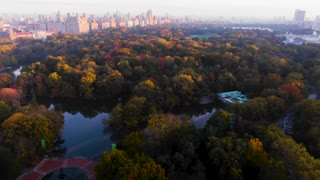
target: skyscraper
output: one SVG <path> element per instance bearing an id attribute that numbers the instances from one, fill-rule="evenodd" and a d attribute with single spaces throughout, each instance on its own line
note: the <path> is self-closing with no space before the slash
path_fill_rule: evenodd
<path id="1" fill-rule="evenodd" d="M 306 12 L 305 10 L 296 9 L 294 15 L 294 19 L 292 20 L 296 23 L 300 23 L 304 21 Z"/>
<path id="2" fill-rule="evenodd" d="M 153 14 L 151 9 L 150 8 L 147 12 L 147 24 L 149 25 L 153 25 L 154 24 L 153 19 Z"/>

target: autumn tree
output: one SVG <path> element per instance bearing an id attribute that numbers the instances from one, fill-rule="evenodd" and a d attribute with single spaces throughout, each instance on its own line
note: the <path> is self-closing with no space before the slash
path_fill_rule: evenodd
<path id="1" fill-rule="evenodd" d="M 63 115 L 61 112 L 53 110 L 49 110 L 48 108 L 43 105 L 26 105 L 28 106 L 23 106 L 16 110 L 16 112 L 22 113 L 26 115 L 37 116 L 43 116 L 49 120 L 50 122 L 51 127 L 51 131 L 54 133 L 55 137 L 59 137 L 61 135 L 61 131 L 64 123 Z"/>
<path id="2" fill-rule="evenodd" d="M 279 119 L 284 113 L 287 107 L 287 106 L 286 102 L 282 99 L 276 96 L 273 95 L 266 98 L 267 108 L 267 112 L 266 117 L 268 120 L 275 121 Z"/>
<path id="3" fill-rule="evenodd" d="M 11 107 L 4 102 L 5 101 L 0 101 L 0 123 L 1 123 L 7 118 L 11 115 Z"/>
<path id="4" fill-rule="evenodd" d="M 0 91 L 0 100 L 4 101 L 7 104 L 11 107 L 14 108 L 16 108 L 20 106 L 20 96 L 19 92 L 15 89 L 9 88 L 1 88 Z"/>
<path id="5" fill-rule="evenodd" d="M 60 77 L 57 72 L 52 72 L 54 73 L 50 73 L 47 78 L 46 80 L 46 84 L 47 83 L 49 87 L 55 87 L 60 79 L 61 79 L 61 75 Z"/>
<path id="6" fill-rule="evenodd" d="M 122 141 L 124 137 L 128 134 L 133 131 L 138 131 L 143 129 L 147 124 L 147 118 L 150 108 L 147 104 L 146 102 L 146 98 L 142 97 L 132 97 L 125 105 L 119 104 L 117 105 L 113 108 L 109 122 L 109 125 L 113 131 L 113 137 L 117 143 L 117 141 Z"/>
<path id="7" fill-rule="evenodd" d="M 126 80 L 123 76 L 121 72 L 117 70 L 112 70 L 112 71 L 110 74 L 97 77 L 97 82 L 96 80 L 97 87 L 95 90 L 98 94 L 103 96 L 118 97 L 125 91 Z"/>
<path id="8" fill-rule="evenodd" d="M 48 148 L 53 147 L 54 133 L 52 130 L 52 124 L 48 119 L 41 115 L 27 115 L 20 113 L 15 113 L 2 123 L 2 127 L 4 128 L 4 132 L 5 142 L 14 147 L 14 149 L 17 154 L 18 159 L 32 160 L 39 156 L 41 151 L 41 146 L 40 142 L 43 138 L 45 140 Z"/>
<path id="9" fill-rule="evenodd" d="M 87 71 L 86 71 L 82 77 L 81 80 L 81 84 L 80 86 L 83 93 L 85 97 L 90 97 L 92 94 L 93 88 L 92 86 L 93 84 L 96 80 L 96 74 L 93 73 L 95 72 Z"/>
<path id="10" fill-rule="evenodd" d="M 158 99 L 157 95 L 159 95 L 159 89 L 152 80 L 146 80 L 139 83 L 134 87 L 133 92 L 135 95 L 140 96 L 146 97 L 149 103 L 156 101 Z"/>
<path id="11" fill-rule="evenodd" d="M 181 74 L 179 74 L 172 78 L 173 88 L 176 94 L 179 96 L 181 104 L 184 105 L 189 105 L 195 101 L 194 93 L 195 83 L 191 75 Z"/>
<path id="12" fill-rule="evenodd" d="M 101 159 L 100 163 L 95 167 L 96 178 L 98 179 L 144 179 L 148 180 L 155 179 L 163 180 L 167 179 L 165 174 L 165 170 L 158 164 L 151 159 L 146 156 L 142 155 L 137 155 L 132 158 L 128 157 L 125 151 L 119 150 L 114 150 L 110 152 L 104 152 Z"/>
<path id="13" fill-rule="evenodd" d="M 301 90 L 296 86 L 292 84 L 285 84 L 281 86 L 281 90 L 285 91 L 288 95 L 288 102 L 291 103 L 301 101 L 303 99 L 303 95 L 301 94 Z"/>
<path id="14" fill-rule="evenodd" d="M 266 127 L 260 126 L 256 132 L 259 138 L 264 144 L 270 156 L 272 156 L 274 159 L 282 161 L 284 167 L 287 173 L 288 179 L 318 179 L 320 176 L 320 163 L 318 159 L 316 159 L 309 154 L 304 146 L 295 142 L 291 137 L 287 136 L 283 133 L 281 129 L 273 125 Z"/>
<path id="15" fill-rule="evenodd" d="M 217 136 L 219 137 L 225 135 L 230 129 L 231 131 L 231 115 L 229 112 L 221 110 L 217 110 L 210 118 L 207 122 L 205 126 L 205 131 L 207 132 L 207 136 Z"/>
<path id="16" fill-rule="evenodd" d="M 11 76 L 7 73 L 0 73 L 0 88 L 4 88 L 9 87 L 9 84 L 10 86 L 12 79 L 11 81 Z"/>
<path id="17" fill-rule="evenodd" d="M 147 142 L 152 143 L 154 148 L 153 153 L 156 153 L 158 150 L 160 154 L 165 152 L 170 149 L 170 146 L 174 145 L 169 143 L 174 143 L 170 137 L 179 135 L 179 131 L 183 132 L 184 131 L 190 131 L 191 126 L 189 118 L 184 116 L 175 116 L 171 114 L 154 114 L 149 117 L 148 124 L 146 130 L 146 134 Z"/>
<path id="18" fill-rule="evenodd" d="M 195 172 L 195 168 L 201 167 L 201 163 L 197 160 L 198 156 L 197 155 L 198 139 L 194 127 L 187 116 L 177 116 L 170 114 L 163 114 L 160 113 L 151 115 L 150 116 L 148 121 L 148 125 L 144 131 L 145 135 L 144 142 L 142 146 L 143 152 L 151 156 L 156 158 L 159 163 L 168 170 L 169 177 L 182 177 L 189 172 L 200 173 L 202 172 Z"/>
<path id="19" fill-rule="evenodd" d="M 283 81 L 282 77 L 278 74 L 274 73 L 270 73 L 266 75 L 263 80 L 263 84 L 265 88 L 277 88 Z"/>
<path id="20" fill-rule="evenodd" d="M 295 120 L 293 125 L 294 131 L 293 136 L 295 140 L 304 144 L 306 147 L 309 153 L 318 158 L 320 157 L 320 141 L 318 137 L 319 137 L 320 133 L 320 101 L 312 99 L 302 100 L 299 104 L 296 105 L 295 109 L 294 118 Z"/>
<path id="21" fill-rule="evenodd" d="M 142 131 L 138 132 L 132 132 L 125 137 L 123 141 L 123 146 L 124 150 L 129 154 L 127 155 L 134 156 L 135 154 L 139 154 L 142 153 L 142 147 L 145 135 L 146 134 Z"/>
<path id="22" fill-rule="evenodd" d="M 239 104 L 241 111 L 240 113 L 243 118 L 249 120 L 262 120 L 266 118 L 267 112 L 267 103 L 266 99 L 260 97 L 256 97 L 256 98 L 251 99 L 245 103 Z"/>
<path id="23" fill-rule="evenodd" d="M 214 178 L 241 179 L 243 175 L 241 167 L 245 164 L 245 160 L 244 155 L 247 150 L 247 144 L 245 140 L 237 137 L 235 134 L 231 134 L 230 136 L 222 137 L 221 138 L 213 136 L 209 137 L 206 145 L 208 152 L 210 165 L 207 171 L 209 177 Z"/>

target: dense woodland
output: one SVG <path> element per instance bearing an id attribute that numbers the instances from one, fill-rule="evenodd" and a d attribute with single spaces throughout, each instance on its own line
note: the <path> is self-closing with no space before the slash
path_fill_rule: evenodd
<path id="1" fill-rule="evenodd" d="M 315 44 L 297 45 L 284 45 L 282 37 L 276 36 L 277 32 L 253 30 L 236 30 L 225 28 L 140 27 L 128 29 L 109 29 L 81 35 L 59 33 L 45 40 L 19 39 L 14 42 L 3 38 L 0 42 L 0 67 L 20 65 L 24 65 L 21 75 L 16 78 L 12 74 L 4 72 L 0 73 L 0 142 L 1 170 L 6 169 L 9 179 L 18 176 L 24 165 L 37 163 L 44 155 L 39 140 L 46 139 L 48 149 L 52 148 L 60 135 L 60 130 L 63 125 L 63 113 L 50 110 L 36 102 L 38 97 L 85 99 L 93 101 L 100 99 L 118 101 L 117 105 L 113 108 L 110 120 L 106 121 L 106 125 L 113 134 L 118 150 L 104 153 L 100 162 L 96 168 L 97 179 L 266 179 L 320 179 L 320 101 L 306 98 L 310 92 L 320 90 L 320 46 Z M 210 118 L 204 128 L 196 128 L 186 114 L 171 113 L 175 108 L 198 106 L 200 97 L 211 96 L 217 104 L 216 93 L 235 90 L 241 91 L 250 97 L 248 102 L 238 104 L 224 105 Z M 290 113 L 293 119 L 293 135 L 285 135 L 275 122 Z M 197 37 L 190 39 L 189 35 L 202 35 L 210 33 L 208 38 Z M 32 97 L 30 102 L 23 103 L 27 97 Z"/>

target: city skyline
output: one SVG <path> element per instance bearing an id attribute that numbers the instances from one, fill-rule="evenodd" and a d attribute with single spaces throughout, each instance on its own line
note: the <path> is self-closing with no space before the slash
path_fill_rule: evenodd
<path id="1" fill-rule="evenodd" d="M 306 11 L 306 18 L 314 18 L 318 15 L 320 15 L 320 8 L 314 5 L 314 1 L 308 0 L 301 1 L 295 0 L 285 0 L 281 1 L 275 0 L 270 0 L 266 1 L 260 0 L 241 0 L 243 1 L 227 0 L 214 2 L 209 0 L 199 0 L 195 1 L 189 0 L 152 0 L 116 0 L 112 1 L 98 0 L 29 0 L 11 0 L 9 1 L 3 2 L 0 8 L 0 13 L 19 14 L 51 14 L 58 11 L 67 12 L 83 12 L 91 14 L 100 14 L 113 13 L 117 11 L 125 13 L 139 14 L 147 9 L 152 9 L 155 15 L 185 16 L 206 17 L 216 17 L 220 16 L 231 17 L 244 17 L 267 18 L 271 18 L 277 16 L 283 16 L 293 18 L 293 16 L 295 9 L 302 9 Z"/>

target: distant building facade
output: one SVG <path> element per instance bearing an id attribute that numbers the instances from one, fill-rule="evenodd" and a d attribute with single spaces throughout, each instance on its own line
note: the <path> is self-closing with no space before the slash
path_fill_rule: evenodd
<path id="1" fill-rule="evenodd" d="M 125 15 L 121 15 L 119 11 L 113 15 L 106 15 L 103 17 L 98 17 L 96 18 L 92 15 L 88 17 L 84 14 L 81 16 L 69 13 L 65 16 L 58 11 L 54 18 L 53 17 L 42 15 L 38 16 L 38 18 L 25 16 L 21 17 L 15 17 L 9 22 L 5 19 L 0 17 L 0 37 L 9 37 L 13 40 L 19 38 L 30 38 L 43 39 L 52 34 L 61 32 L 75 34 L 88 33 L 92 31 L 110 28 L 126 27 L 129 28 L 137 26 L 142 26 L 140 27 L 148 26 L 165 24 L 170 23 L 179 23 L 183 22 L 178 19 L 164 17 L 160 17 L 154 16 L 152 11 L 150 8 L 146 13 L 142 13 L 139 15 L 133 16 L 129 13 Z"/>
<path id="2" fill-rule="evenodd" d="M 87 20 L 87 18 L 84 13 L 83 16 L 79 16 L 78 14 L 75 16 L 71 17 L 67 17 L 66 20 L 65 24 L 66 28 L 66 32 L 74 34 L 87 33 L 89 32 L 90 28 L 89 24 Z"/>
<path id="3" fill-rule="evenodd" d="M 305 18 L 306 11 L 305 10 L 297 9 L 295 11 L 293 20 L 295 24 L 300 24 L 304 22 Z"/>

